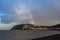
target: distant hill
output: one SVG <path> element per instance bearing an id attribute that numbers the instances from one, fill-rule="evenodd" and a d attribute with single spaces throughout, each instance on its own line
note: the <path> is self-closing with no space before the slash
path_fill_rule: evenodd
<path id="1" fill-rule="evenodd" d="M 13 26 L 14 27 L 10 30 L 60 30 L 60 24 L 58 24 L 50 26 L 46 26 L 42 25 L 43 26 L 37 26 L 36 24 L 36 26 L 32 24 L 21 24 L 17 25 Z"/>
<path id="2" fill-rule="evenodd" d="M 35 26 L 32 24 L 21 24 L 17 25 L 13 26 L 14 27 L 10 30 L 24 30 L 22 29 L 27 30 L 29 29 L 30 30 L 34 29 Z"/>

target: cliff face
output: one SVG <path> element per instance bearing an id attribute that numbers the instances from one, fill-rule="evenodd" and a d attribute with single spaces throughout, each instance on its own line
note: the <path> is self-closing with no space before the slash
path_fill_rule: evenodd
<path id="1" fill-rule="evenodd" d="M 14 27 L 10 30 L 60 30 L 60 24 L 49 26 L 36 26 L 32 24 L 21 24 L 19 25 L 12 26 Z"/>
<path id="2" fill-rule="evenodd" d="M 21 25 L 16 25 L 10 30 L 29 30 L 27 29 L 31 30 L 34 29 L 35 26 L 31 24 L 19 24 Z"/>
<path id="3" fill-rule="evenodd" d="M 23 28 L 23 24 L 19 25 L 12 26 L 14 27 L 10 30 L 22 30 Z"/>

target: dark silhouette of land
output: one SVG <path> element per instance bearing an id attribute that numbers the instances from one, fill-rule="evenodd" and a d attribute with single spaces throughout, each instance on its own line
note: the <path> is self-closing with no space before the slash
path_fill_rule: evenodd
<path id="1" fill-rule="evenodd" d="M 22 30 L 22 29 L 24 25 L 22 24 L 18 25 L 16 25 L 10 30 Z"/>
<path id="2" fill-rule="evenodd" d="M 26 30 L 30 30 L 34 29 L 35 26 L 31 24 L 18 24 L 20 25 L 16 25 L 10 30 L 24 30 L 22 29 Z"/>
<path id="3" fill-rule="evenodd" d="M 40 26 L 31 24 L 21 24 L 17 25 L 13 26 L 14 27 L 10 30 L 56 30 L 60 31 L 60 24 L 58 24 L 50 26 L 43 26 L 45 25 Z"/>

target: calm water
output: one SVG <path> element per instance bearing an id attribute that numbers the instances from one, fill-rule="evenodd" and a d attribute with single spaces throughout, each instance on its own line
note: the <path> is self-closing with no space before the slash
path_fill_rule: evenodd
<path id="1" fill-rule="evenodd" d="M 27 40 L 35 38 L 42 37 L 50 35 L 59 34 L 60 32 L 58 31 L 45 31 L 33 30 L 19 30 L 11 31 L 13 30 L 7 31 L 9 30 L 2 30 L 4 31 L 0 30 L 0 40 Z"/>

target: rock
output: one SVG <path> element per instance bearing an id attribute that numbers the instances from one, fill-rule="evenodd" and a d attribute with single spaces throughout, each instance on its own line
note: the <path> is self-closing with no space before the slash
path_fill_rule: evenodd
<path id="1" fill-rule="evenodd" d="M 60 31 L 60 24 L 49 26 L 43 26 L 45 25 L 41 26 L 36 26 L 32 24 L 27 24 L 29 23 L 25 24 L 22 24 L 16 25 L 10 30 L 56 30 Z"/>
<path id="2" fill-rule="evenodd" d="M 10 30 L 33 30 L 35 26 L 32 24 L 18 24 L 20 25 L 16 25 Z"/>

